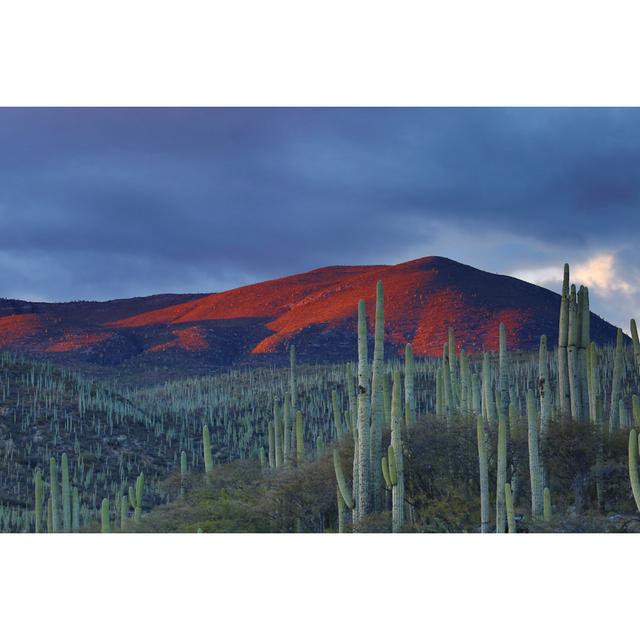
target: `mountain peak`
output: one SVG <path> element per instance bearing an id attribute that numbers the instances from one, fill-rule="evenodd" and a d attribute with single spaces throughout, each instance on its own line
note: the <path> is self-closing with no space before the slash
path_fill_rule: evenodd
<path id="1" fill-rule="evenodd" d="M 331 266 L 212 294 L 177 296 L 170 295 L 95 303 L 44 304 L 16 301 L 0 307 L 0 347 L 17 349 L 104 364 L 117 364 L 129 361 L 181 363 L 197 362 L 196 370 L 285 353 L 291 343 L 296 345 L 300 359 L 344 361 L 355 357 L 357 306 L 359 299 L 365 300 L 371 334 L 377 280 L 383 281 L 385 296 L 385 340 L 387 353 L 399 355 L 410 341 L 417 356 L 440 355 L 450 326 L 455 330 L 457 348 L 463 348 L 469 353 L 498 350 L 498 324 L 505 324 L 510 349 L 536 349 L 540 335 L 547 334 L 551 345 L 556 341 L 560 295 L 515 278 L 489 273 L 441 256 L 429 256 L 394 265 Z M 598 342 L 614 340 L 616 329 L 592 314 L 592 337 Z"/>

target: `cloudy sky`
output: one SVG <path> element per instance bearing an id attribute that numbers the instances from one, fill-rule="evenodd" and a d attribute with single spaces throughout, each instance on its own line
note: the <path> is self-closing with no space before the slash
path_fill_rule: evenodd
<path id="1" fill-rule="evenodd" d="M 156 293 L 215 291 L 332 264 L 395 263 L 428 255 L 441 255 L 494 272 L 511 274 L 558 290 L 563 261 L 571 262 L 575 281 L 591 286 L 593 311 L 627 328 L 629 317 L 640 313 L 640 109 L 9 109 L 0 109 L 0 296 L 37 300 L 106 299 Z"/>

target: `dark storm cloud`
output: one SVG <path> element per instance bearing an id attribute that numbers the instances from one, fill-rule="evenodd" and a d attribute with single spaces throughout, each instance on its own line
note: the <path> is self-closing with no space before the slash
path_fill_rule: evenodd
<path id="1" fill-rule="evenodd" d="M 584 262 L 600 254 L 613 255 L 616 268 L 630 277 L 625 296 L 635 305 L 640 187 L 640 111 L 620 109 L 111 109 L 0 109 L 0 295 L 50 299 L 103 298 L 167 291 L 214 290 L 334 263 L 391 262 L 438 253 L 492 270 L 525 271 L 542 280 L 540 269 L 570 259 Z"/>

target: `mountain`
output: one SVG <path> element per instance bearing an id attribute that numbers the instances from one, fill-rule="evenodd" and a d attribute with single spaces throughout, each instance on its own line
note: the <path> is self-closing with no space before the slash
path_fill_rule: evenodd
<path id="1" fill-rule="evenodd" d="M 406 343 L 411 341 L 416 355 L 440 355 L 450 326 L 454 326 L 457 346 L 471 353 L 498 349 L 498 324 L 506 324 L 509 349 L 537 349 L 540 334 L 547 334 L 551 345 L 556 344 L 560 295 L 512 277 L 489 273 L 442 257 L 428 257 L 396 265 L 328 267 L 213 294 L 171 294 L 103 302 L 32 303 L 16 300 L 0 300 L 0 349 L 19 350 L 64 361 L 106 366 L 128 365 L 143 370 L 152 367 L 173 367 L 195 372 L 233 364 L 282 360 L 290 344 L 295 344 L 301 361 L 339 361 L 356 357 L 356 320 L 358 299 L 366 300 L 371 332 L 377 280 L 384 281 L 387 353 L 400 355 Z M 615 340 L 616 328 L 592 313 L 591 322 L 592 339 L 599 343 Z"/>

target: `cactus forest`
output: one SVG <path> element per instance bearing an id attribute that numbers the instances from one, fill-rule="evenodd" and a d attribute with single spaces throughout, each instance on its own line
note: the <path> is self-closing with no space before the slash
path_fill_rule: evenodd
<path id="1" fill-rule="evenodd" d="M 590 337 L 589 289 L 571 282 L 569 266 L 565 264 L 556 345 L 541 334 L 537 351 L 512 350 L 504 324 L 499 325 L 498 351 L 466 354 L 457 342 L 455 326 L 448 326 L 441 357 L 415 357 L 410 342 L 400 352 L 389 350 L 385 340 L 385 282 L 378 280 L 372 309 L 362 299 L 353 310 L 358 349 L 338 363 L 298 363 L 295 340 L 288 347 L 288 366 L 234 366 L 214 373 L 146 385 L 106 379 L 8 351 L 0 356 L 1 455 L 0 462 L 0 531 L 5 532 L 66 533 L 171 532 L 468 532 L 489 533 L 638 531 L 640 527 L 640 344 L 635 320 L 630 320 L 629 337 L 618 327 L 615 343 L 596 344 Z"/>

